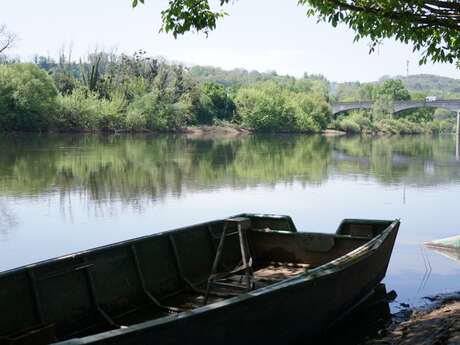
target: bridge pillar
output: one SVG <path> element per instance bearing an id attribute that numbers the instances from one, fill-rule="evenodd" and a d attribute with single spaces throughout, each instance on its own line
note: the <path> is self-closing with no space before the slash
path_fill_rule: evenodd
<path id="1" fill-rule="evenodd" d="M 457 112 L 457 136 L 460 136 L 460 110 L 458 111 Z"/>
<path id="2" fill-rule="evenodd" d="M 457 120 L 456 137 L 456 157 L 458 161 L 460 158 L 460 111 L 457 111 Z"/>

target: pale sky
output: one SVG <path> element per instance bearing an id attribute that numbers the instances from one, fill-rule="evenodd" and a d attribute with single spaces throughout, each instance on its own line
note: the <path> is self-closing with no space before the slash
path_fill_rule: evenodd
<path id="1" fill-rule="evenodd" d="M 73 46 L 73 56 L 79 57 L 96 48 L 128 53 L 143 49 L 153 56 L 162 56 L 170 60 L 183 62 L 187 64 L 211 65 L 229 69 L 240 67 L 260 71 L 275 70 L 279 73 L 300 76 L 305 72 L 322 74 L 332 81 L 373 81 L 384 75 L 406 75 L 406 60 L 410 61 L 409 74 L 428 73 L 460 79 L 460 71 L 454 65 L 440 64 L 418 66 L 419 55 L 412 52 L 411 47 L 388 40 L 374 54 L 368 55 L 369 49 L 366 42 L 353 43 L 353 32 L 342 26 L 333 28 L 327 24 L 317 24 L 316 19 L 306 17 L 306 8 L 297 6 L 297 0 L 239 0 L 225 9 L 231 15 L 220 21 L 216 30 L 210 33 L 208 39 L 202 34 L 189 33 L 175 40 L 171 35 L 157 32 L 161 26 L 160 12 L 167 4 L 167 0 L 146 0 L 147 4 L 131 9 L 131 0 L 2 0 L 0 6 L 0 23 L 4 23 L 21 38 L 12 53 L 30 60 L 34 54 L 56 56 L 62 46 Z"/>

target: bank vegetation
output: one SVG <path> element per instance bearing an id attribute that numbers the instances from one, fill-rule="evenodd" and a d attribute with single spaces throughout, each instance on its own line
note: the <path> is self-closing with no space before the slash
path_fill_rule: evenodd
<path id="1" fill-rule="evenodd" d="M 128 131 L 180 131 L 189 126 L 206 125 L 231 125 L 258 132 L 289 132 L 318 133 L 330 128 L 352 133 L 388 133 L 395 134 L 451 132 L 454 127 L 454 117 L 451 112 L 440 109 L 419 109 L 393 114 L 393 102 L 399 100 L 420 99 L 426 97 L 422 92 L 410 93 L 400 80 L 385 80 L 380 83 L 343 86 L 338 90 L 322 76 L 305 74 L 302 78 L 279 75 L 275 72 L 260 73 L 243 70 L 224 71 L 218 68 L 193 66 L 188 68 L 180 64 L 169 63 L 162 59 L 149 57 L 143 50 L 131 56 L 100 52 L 89 54 L 85 60 L 74 61 L 63 53 L 57 62 L 50 58 L 37 57 L 30 64 L 3 57 L 0 62 L 0 131 L 105 131 L 109 132 Z M 342 100 L 371 100 L 375 102 L 374 108 L 367 111 L 356 111 L 332 117 L 329 102 Z"/>

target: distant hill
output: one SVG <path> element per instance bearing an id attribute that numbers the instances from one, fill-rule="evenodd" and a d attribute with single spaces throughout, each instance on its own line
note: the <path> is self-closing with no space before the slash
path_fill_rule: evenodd
<path id="1" fill-rule="evenodd" d="M 424 93 L 430 95 L 443 96 L 451 98 L 455 95 L 460 97 L 460 79 L 457 79 L 427 74 L 417 74 L 419 75 L 399 76 L 392 77 L 386 76 L 383 77 L 379 80 L 382 81 L 388 79 L 401 79 L 406 87 L 410 92 L 419 92 Z"/>
<path id="2" fill-rule="evenodd" d="M 280 75 L 273 71 L 266 72 L 250 71 L 242 68 L 230 70 L 225 70 L 219 67 L 203 66 L 194 65 L 189 69 L 190 73 L 199 80 L 216 82 L 224 85 L 237 87 L 246 84 L 263 81 L 274 81 L 286 84 L 292 84 L 297 78 L 287 75 Z M 460 98 L 460 79 L 457 79 L 427 74 L 416 74 L 418 75 L 400 76 L 384 76 L 372 84 L 379 83 L 389 79 L 401 79 L 408 90 L 412 93 L 421 93 L 425 95 L 433 95 L 442 98 Z M 317 74 L 311 74 L 305 73 L 302 79 L 311 80 L 318 80 L 329 84 L 329 89 L 331 94 L 346 99 L 353 99 L 357 97 L 358 91 L 361 86 L 367 84 L 355 81 L 338 83 L 327 81 L 324 76 Z"/>

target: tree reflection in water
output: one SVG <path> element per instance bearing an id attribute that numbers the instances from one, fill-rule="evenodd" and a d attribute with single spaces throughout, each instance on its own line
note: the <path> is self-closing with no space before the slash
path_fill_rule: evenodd
<path id="1" fill-rule="evenodd" d="M 214 189 L 225 187 L 240 188 L 251 186 L 299 182 L 305 184 L 320 184 L 337 175 L 360 176 L 373 179 L 382 184 L 416 186 L 426 186 L 452 183 L 460 180 L 460 163 L 455 160 L 455 139 L 451 137 L 383 137 L 379 138 L 361 137 L 335 137 L 292 135 L 264 135 L 217 139 L 190 139 L 183 135 L 21 135 L 0 137 L 0 195 L 31 197 L 59 192 L 62 196 L 72 192 L 79 193 L 99 203 L 109 202 L 114 199 L 125 201 L 133 205 L 140 205 L 139 201 L 160 199 L 167 195 L 181 196 L 188 191 Z"/>

